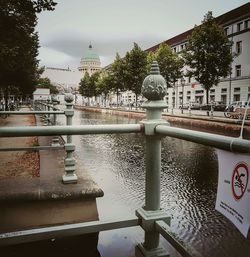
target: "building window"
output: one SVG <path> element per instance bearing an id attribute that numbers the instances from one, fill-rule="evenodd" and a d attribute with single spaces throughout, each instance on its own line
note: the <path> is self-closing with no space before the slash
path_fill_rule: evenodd
<path id="1" fill-rule="evenodd" d="M 204 92 L 204 90 L 197 90 L 196 89 L 195 94 L 203 94 Z"/>
<path id="2" fill-rule="evenodd" d="M 235 94 L 233 97 L 233 101 L 240 101 L 240 94 Z"/>
<path id="3" fill-rule="evenodd" d="M 191 91 L 187 91 L 187 95 L 190 95 L 191 93 Z"/>
<path id="4" fill-rule="evenodd" d="M 235 68 L 236 73 L 236 77 L 240 77 L 241 75 L 241 65 L 236 65 Z"/>
<path id="5" fill-rule="evenodd" d="M 177 49 L 176 51 L 176 47 L 174 47 L 173 49 L 173 53 L 174 51 L 176 54 Z"/>
<path id="6" fill-rule="evenodd" d="M 239 32 L 243 30 L 243 22 L 241 22 L 237 24 L 237 32 Z"/>
<path id="7" fill-rule="evenodd" d="M 236 41 L 236 52 L 237 54 L 241 54 L 242 52 L 242 41 L 238 41 L 237 43 Z"/>
<path id="8" fill-rule="evenodd" d="M 227 98 L 227 96 L 225 95 L 221 95 L 221 102 L 224 104 L 226 104 Z"/>
<path id="9" fill-rule="evenodd" d="M 191 83 L 191 77 L 188 77 L 188 83 Z"/>
<path id="10" fill-rule="evenodd" d="M 235 92 L 240 92 L 240 87 L 236 87 L 238 88 L 234 88 L 234 92 L 237 93 Z"/>
<path id="11" fill-rule="evenodd" d="M 225 35 L 228 35 L 229 33 L 229 28 L 228 27 L 224 29 Z"/>
<path id="12" fill-rule="evenodd" d="M 248 20 L 247 20 L 244 22 L 245 26 L 244 25 L 245 29 L 246 29 L 250 28 L 250 19 Z"/>
<path id="13" fill-rule="evenodd" d="M 227 92 L 227 88 L 222 88 L 221 91 L 221 93 L 226 93 Z"/>
<path id="14" fill-rule="evenodd" d="M 213 94 L 215 93 L 215 89 L 210 89 L 210 93 Z"/>

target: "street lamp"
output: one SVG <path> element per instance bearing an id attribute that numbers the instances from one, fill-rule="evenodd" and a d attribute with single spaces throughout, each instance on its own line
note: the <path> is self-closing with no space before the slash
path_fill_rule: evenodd
<path id="1" fill-rule="evenodd" d="M 181 80 L 182 92 L 182 103 L 181 114 L 183 114 L 183 106 L 184 94 L 184 90 L 185 80 L 182 76 Z"/>

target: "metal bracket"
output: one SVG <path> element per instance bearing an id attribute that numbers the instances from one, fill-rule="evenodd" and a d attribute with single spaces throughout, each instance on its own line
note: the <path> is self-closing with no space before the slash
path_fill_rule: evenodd
<path id="1" fill-rule="evenodd" d="M 74 110 L 67 110 L 67 109 L 64 111 L 66 116 L 73 116 L 74 114 Z"/>
<path id="2" fill-rule="evenodd" d="M 65 143 L 64 147 L 66 151 L 75 151 L 75 145 L 71 143 Z"/>
<path id="3" fill-rule="evenodd" d="M 142 120 L 140 123 L 144 125 L 145 130 L 144 131 L 145 135 L 152 136 L 152 135 L 156 135 L 155 130 L 156 126 L 159 125 L 169 125 L 169 124 L 166 120 L 160 119 L 156 120 Z"/>
<path id="4" fill-rule="evenodd" d="M 161 220 L 165 222 L 170 226 L 171 220 L 171 219 L 165 212 L 161 210 L 153 211 L 148 211 L 142 208 L 136 210 L 136 216 L 139 218 L 141 227 L 146 231 L 154 231 L 155 229 L 155 221 L 157 221 Z"/>

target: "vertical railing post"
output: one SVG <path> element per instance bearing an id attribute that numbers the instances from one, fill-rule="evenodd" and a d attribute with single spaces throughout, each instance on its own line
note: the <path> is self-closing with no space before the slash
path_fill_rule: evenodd
<path id="1" fill-rule="evenodd" d="M 75 149 L 75 145 L 72 142 L 72 135 L 67 135 L 67 143 L 65 144 L 66 156 L 64 163 L 65 170 L 65 174 L 64 174 L 62 179 L 64 184 L 71 183 L 77 183 L 77 177 L 75 173 L 75 160 L 73 156 L 73 153 Z M 74 113 L 73 106 L 73 102 L 74 98 L 72 94 L 66 94 L 65 96 L 66 108 L 65 112 L 66 118 L 66 124 L 67 126 L 71 126 L 72 124 L 72 120 Z"/>
<path id="2" fill-rule="evenodd" d="M 59 140 L 59 136 L 53 136 L 51 146 L 58 146 L 60 145 Z M 57 114 L 53 113 L 53 124 L 55 127 L 56 123 L 56 115 Z M 53 111 L 56 111 L 57 110 L 56 105 L 56 103 L 55 102 L 51 103 L 53 104 Z"/>
<path id="3" fill-rule="evenodd" d="M 141 221 L 141 225 L 145 232 L 144 244 L 139 244 L 136 248 L 136 256 L 141 256 L 148 257 L 146 256 L 162 257 L 169 256 L 165 250 L 159 246 L 159 233 L 155 227 L 155 221 L 160 220 L 164 220 L 169 223 L 170 219 L 160 208 L 160 183 L 161 161 L 161 137 L 155 134 L 155 127 L 160 124 L 170 125 L 167 121 L 162 119 L 162 110 L 166 108 L 166 104 L 163 100 L 167 88 L 165 80 L 160 74 L 159 68 L 157 62 L 153 62 L 150 73 L 150 75 L 145 78 L 142 88 L 142 93 L 148 100 L 142 104 L 142 108 L 146 108 L 146 120 L 141 121 L 145 128 L 146 144 L 146 175 L 145 198 L 145 206 L 137 210 L 136 214 Z"/>

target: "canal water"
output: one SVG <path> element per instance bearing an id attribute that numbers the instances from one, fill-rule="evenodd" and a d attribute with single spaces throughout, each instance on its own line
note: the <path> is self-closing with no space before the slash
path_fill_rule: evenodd
<path id="1" fill-rule="evenodd" d="M 192 246 L 205 257 L 250 257 L 250 240 L 243 237 L 233 224 L 216 211 L 215 207 L 218 173 L 217 155 L 214 148 L 177 139 L 167 137 L 163 139 L 162 147 L 161 206 L 166 213 L 172 218 L 171 225 L 172 230 L 183 241 Z M 76 145 L 76 154 L 81 160 L 94 179 L 104 191 L 104 197 L 97 200 L 100 219 L 109 219 L 127 216 L 134 216 L 134 210 L 144 205 L 145 174 L 144 157 L 145 140 L 141 134 L 124 134 L 122 135 L 94 135 L 74 136 L 73 140 Z M 114 257 L 119 256 L 132 257 L 134 253 L 134 245 L 143 241 L 143 231 L 139 228 L 128 228 L 124 229 L 99 233 L 99 240 L 98 249 L 102 257 Z M 86 124 L 118 124 L 138 123 L 139 120 L 104 114 L 75 111 L 73 125 Z M 175 250 L 169 248 L 172 257 L 179 255 Z M 163 238 L 161 241 L 164 247 L 169 247 Z"/>

